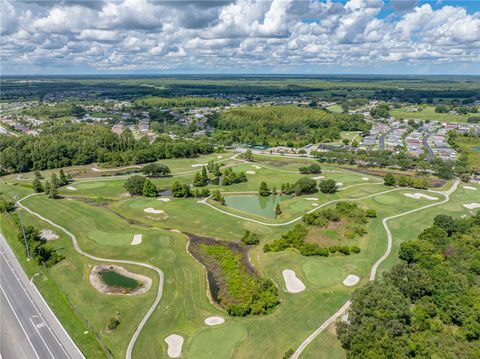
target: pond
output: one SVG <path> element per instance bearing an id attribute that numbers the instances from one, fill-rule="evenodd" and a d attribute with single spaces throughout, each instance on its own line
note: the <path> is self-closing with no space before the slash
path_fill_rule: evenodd
<path id="1" fill-rule="evenodd" d="M 115 271 L 111 270 L 104 270 L 99 273 L 103 282 L 107 285 L 111 287 L 120 287 L 131 290 L 136 289 L 140 285 L 138 281 L 132 278 L 127 277 L 120 274 Z"/>
<path id="2" fill-rule="evenodd" d="M 269 218 L 276 218 L 275 212 L 275 208 L 277 204 L 289 198 L 289 196 L 277 196 L 273 195 L 266 197 L 259 196 L 255 195 L 243 195 L 239 196 L 225 196 L 225 205 L 246 212 L 258 215 Z"/>
<path id="3" fill-rule="evenodd" d="M 473 150 L 479 152 L 480 152 L 480 146 L 476 146 L 472 147 Z"/>

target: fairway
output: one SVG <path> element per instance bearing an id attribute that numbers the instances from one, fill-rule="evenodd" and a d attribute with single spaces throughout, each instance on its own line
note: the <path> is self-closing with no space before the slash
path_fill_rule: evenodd
<path id="1" fill-rule="evenodd" d="M 167 350 L 166 337 L 175 334 L 183 337 L 182 358 L 207 358 L 254 357 L 259 353 L 268 357 L 281 357 L 290 347 L 295 348 L 347 301 L 351 292 L 367 282 L 373 264 L 385 251 L 387 244 L 385 231 L 381 224 L 383 218 L 429 205 L 436 202 L 423 197 L 418 199 L 406 197 L 406 193 L 418 193 L 445 199 L 442 195 L 421 190 L 385 187 L 382 180 L 371 175 L 366 182 L 364 174 L 333 167 L 334 172 L 325 172 L 324 177 L 343 183 L 335 194 L 317 194 L 278 198 L 283 213 L 275 218 L 250 208 L 251 204 L 222 206 L 210 200 L 208 206 L 194 198 L 179 198 L 167 197 L 169 201 L 145 197 L 125 196 L 124 178 L 106 177 L 85 181 L 73 180 L 74 192 L 62 187 L 63 199 L 53 200 L 39 194 L 23 200 L 23 205 L 74 233 L 82 250 L 101 258 L 124 259 L 153 265 L 164 273 L 163 293 L 160 302 L 146 322 L 133 347 L 133 357 L 145 355 L 151 358 L 165 358 Z M 53 228 L 61 237 L 52 244 L 67 257 L 51 271 L 51 276 L 92 328 L 98 339 L 80 340 L 73 323 L 67 326 L 79 345 L 95 357 L 103 357 L 101 345 L 119 357 L 125 356 L 127 345 L 136 327 L 153 301 L 159 282 L 156 272 L 132 264 L 124 266 L 130 271 L 153 278 L 153 289 L 134 297 L 107 296 L 96 291 L 88 281 L 88 273 L 97 262 L 76 254 L 69 237 L 57 228 Z M 262 276 L 271 279 L 277 285 L 281 303 L 272 313 L 260 316 L 232 317 L 215 305 L 207 295 L 207 283 L 204 270 L 186 251 L 187 237 L 179 231 L 238 243 L 246 229 L 257 234 L 260 245 L 251 247 L 249 253 L 250 262 Z M 322 232 L 331 243 L 356 244 L 361 250 L 359 254 L 304 257 L 294 250 L 264 254 L 262 247 L 291 229 L 304 213 L 331 208 L 339 201 L 354 201 L 361 209 L 375 209 L 377 216 L 366 223 L 366 234 L 349 241 L 342 240 L 336 231 L 328 230 Z M 253 168 L 256 174 L 248 176 L 248 182 L 227 186 L 208 186 L 219 189 L 227 196 L 246 196 L 258 202 L 257 192 L 261 180 L 280 187 L 287 180 L 293 182 L 302 177 L 297 170 L 307 160 L 258 157 L 254 163 L 245 163 L 234 159 L 227 162 L 236 171 L 245 171 Z M 422 215 L 408 215 L 391 221 L 394 242 L 392 253 L 380 267 L 381 272 L 394 264 L 400 241 L 409 239 L 430 223 L 435 214 L 448 212 L 458 216 L 469 211 L 461 205 L 472 201 L 472 192 L 459 187 L 447 203 L 422 210 Z M 342 358 L 343 354 L 331 333 L 325 332 L 314 341 L 305 353 L 308 358 L 312 349 L 328 342 L 331 357 Z M 175 181 L 190 184 L 196 171 L 185 173 L 173 173 L 172 177 L 153 179 L 158 188 L 168 188 Z M 291 269 L 306 288 L 295 294 L 287 292 L 282 271 Z M 118 310 L 121 324 L 114 332 L 107 332 L 105 328 L 110 317 Z M 204 322 L 205 318 L 217 315 L 225 318 L 225 324 L 209 327 Z M 72 321 L 70 312 L 55 305 L 53 309 L 64 321 Z M 51 227 L 25 211 L 25 220 L 47 229 Z M 358 276 L 361 281 L 351 287 L 341 283 L 350 275 Z M 8 194 L 20 189 L 29 194 L 25 187 L 4 185 L 4 193 Z M 48 299 L 55 289 L 39 286 Z M 140 244 L 132 245 L 132 239 L 137 235 L 142 235 Z M 271 338 L 276 338 L 277 345 L 270 345 Z"/>

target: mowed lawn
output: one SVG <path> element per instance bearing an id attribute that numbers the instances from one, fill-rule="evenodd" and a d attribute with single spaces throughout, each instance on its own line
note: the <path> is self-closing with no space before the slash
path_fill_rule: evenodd
<path id="1" fill-rule="evenodd" d="M 184 336 L 183 358 L 251 358 L 255 357 L 280 358 L 290 348 L 294 349 L 349 298 L 352 291 L 367 282 L 371 266 L 384 252 L 387 246 L 386 234 L 382 225 L 383 218 L 436 202 L 423 199 L 418 200 L 405 197 L 405 193 L 425 193 L 443 200 L 443 196 L 425 191 L 410 189 L 396 189 L 377 184 L 378 178 L 347 171 L 322 174 L 350 187 L 333 195 L 315 194 L 320 205 L 333 200 L 355 200 L 361 208 L 377 210 L 377 218 L 368 220 L 367 228 L 368 234 L 357 240 L 362 252 L 351 256 L 304 257 L 292 250 L 276 253 L 263 253 L 262 245 L 279 237 L 294 226 L 271 227 L 232 217 L 199 203 L 194 198 L 182 199 L 174 198 L 169 203 L 153 198 L 122 196 L 124 179 L 74 183 L 77 197 L 101 197 L 114 199 L 109 203 L 88 204 L 80 198 L 48 199 L 42 194 L 24 200 L 25 205 L 66 228 L 76 235 L 83 250 L 96 256 L 117 259 L 127 259 L 155 265 L 165 273 L 164 293 L 160 303 L 139 337 L 132 357 L 166 358 L 165 337 L 174 333 Z M 158 283 L 156 272 L 136 266 L 124 266 L 131 270 L 154 278 L 154 287 L 146 294 L 136 297 L 108 296 L 98 293 L 88 282 L 88 273 L 95 262 L 78 255 L 74 250 L 69 239 L 57 229 L 52 229 L 62 237 L 52 244 L 68 257 L 47 273 L 69 300 L 68 304 L 58 305 L 61 320 L 79 345 L 88 349 L 89 357 L 102 357 L 102 352 L 89 330 L 67 308 L 73 306 L 115 357 L 122 357 L 134 330 L 153 301 Z M 185 236 L 168 230 L 173 229 L 237 242 L 247 229 L 258 234 L 262 244 L 251 250 L 249 257 L 262 276 L 273 279 L 279 289 L 281 304 L 273 313 L 265 316 L 241 318 L 230 317 L 210 303 L 206 294 L 207 287 L 204 269 L 187 254 Z M 430 225 L 436 213 L 444 213 L 459 216 L 470 213 L 462 204 L 480 201 L 480 188 L 476 191 L 460 188 L 451 197 L 451 202 L 389 221 L 394 238 L 393 252 L 380 270 L 389 269 L 397 260 L 399 242 L 413 238 L 424 228 Z M 251 164 L 238 163 L 235 170 L 254 170 L 247 183 L 221 188 L 230 192 L 237 186 L 244 191 L 257 191 L 262 178 L 273 185 L 287 178 L 294 180 L 301 177 L 296 171 L 303 160 L 288 160 L 279 167 L 255 169 Z M 343 358 L 344 354 L 331 327 L 307 348 L 305 358 Z M 301 196 L 284 202 L 285 215 L 271 221 L 283 222 L 314 207 L 305 198 L 311 196 Z M 282 275 L 283 269 L 293 269 L 307 289 L 299 294 L 287 294 Z M 105 326 L 116 309 L 120 312 L 120 325 L 114 333 L 106 333 Z M 202 321 L 213 314 L 226 317 L 225 325 L 209 327 Z M 19 191 L 23 195 L 30 192 L 25 186 L 1 186 L 5 196 Z M 361 282 L 353 287 L 344 287 L 342 281 L 349 274 L 359 275 Z M 42 228 L 50 228 L 45 222 L 25 213 L 25 220 Z M 134 234 L 143 234 L 143 242 L 136 247 L 130 244 Z M 53 288 L 42 289 L 49 303 L 56 296 Z M 150 207 L 165 212 L 158 214 L 146 213 L 144 209 Z M 172 178 L 154 180 L 159 188 Z M 260 163 L 278 164 L 275 159 L 269 158 Z M 188 174 L 182 177 L 188 184 L 194 175 Z M 81 188 L 89 183 L 102 185 Z"/>
<path id="2" fill-rule="evenodd" d="M 469 117 L 476 115 L 474 114 L 468 114 L 464 115 L 460 114 L 457 115 L 448 113 L 439 113 L 435 112 L 435 107 L 428 105 L 421 105 L 416 107 L 420 110 L 416 112 L 411 112 L 404 108 L 397 109 L 390 111 L 390 114 L 396 118 L 411 119 L 429 120 L 442 121 L 440 122 L 466 123 Z"/>

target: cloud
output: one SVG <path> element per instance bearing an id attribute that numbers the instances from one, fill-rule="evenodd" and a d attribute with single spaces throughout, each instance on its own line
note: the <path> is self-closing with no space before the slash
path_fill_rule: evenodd
<path id="1" fill-rule="evenodd" d="M 197 69 L 203 71 L 225 71 L 267 69 L 280 69 L 287 72 L 298 69 L 316 69 L 326 66 L 349 69 L 356 69 L 397 65 L 424 66 L 449 63 L 453 69 L 457 64 L 470 64 L 473 69 L 480 61 L 480 12 L 472 13 L 460 6 L 444 4 L 433 9 L 430 4 L 418 5 L 417 1 L 350 0 L 345 2 L 326 0 L 295 1 L 291 0 L 178 1 L 125 0 L 97 1 L 2 1 L 1 6 L 1 20 L 2 72 L 4 68 L 54 67 L 91 68 L 99 70 L 137 71 Z M 385 11 L 394 11 L 394 16 L 384 16 Z"/>

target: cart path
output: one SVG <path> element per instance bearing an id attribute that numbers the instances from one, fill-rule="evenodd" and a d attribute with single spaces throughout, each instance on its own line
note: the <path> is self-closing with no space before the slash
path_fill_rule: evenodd
<path id="1" fill-rule="evenodd" d="M 384 218 L 382 222 L 384 228 L 387 234 L 387 248 L 384 254 L 376 261 L 372 267 L 369 279 L 369 281 L 374 281 L 378 268 L 387 258 L 391 252 L 393 240 L 391 232 L 387 224 L 389 220 L 403 216 L 428 208 L 444 204 L 449 201 L 451 195 L 457 188 L 461 180 L 457 179 L 452 185 L 450 189 L 446 191 L 442 191 L 428 190 L 430 192 L 442 195 L 446 198 L 439 202 L 424 206 L 395 215 Z M 351 303 L 349 300 L 338 310 L 308 337 L 305 339 L 295 351 L 290 358 L 293 359 L 298 359 L 307 346 L 320 334 L 341 315 L 347 311 Z"/>
<path id="2" fill-rule="evenodd" d="M 38 213 L 30 209 L 23 204 L 21 202 L 28 198 L 38 194 L 34 193 L 27 196 L 18 201 L 20 207 L 28 212 L 62 231 L 70 237 L 75 249 L 79 254 L 96 261 L 115 263 L 120 263 L 140 266 L 156 271 L 159 277 L 159 283 L 156 297 L 153 303 L 137 327 L 128 345 L 126 355 L 126 359 L 131 359 L 133 348 L 138 337 L 145 324 L 158 305 L 162 297 L 164 281 L 164 274 L 159 268 L 145 263 L 126 260 L 112 259 L 97 257 L 86 252 L 81 249 L 78 243 L 76 236 L 65 228 L 44 217 Z"/>

